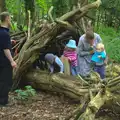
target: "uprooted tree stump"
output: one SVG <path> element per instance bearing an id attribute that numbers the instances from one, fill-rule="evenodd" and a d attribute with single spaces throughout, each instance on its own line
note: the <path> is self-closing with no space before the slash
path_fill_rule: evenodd
<path id="1" fill-rule="evenodd" d="M 82 105 L 77 108 L 72 114 L 66 117 L 66 120 L 68 120 L 73 117 L 76 120 L 94 120 L 96 114 L 103 105 L 107 102 L 112 100 L 113 99 L 113 95 L 112 95 L 115 91 L 119 91 L 120 85 L 119 87 L 120 80 L 120 76 L 119 78 L 120 71 L 118 67 L 112 66 L 113 67 L 109 66 L 107 68 L 108 72 L 107 85 L 103 85 L 100 81 L 101 81 L 99 75 L 93 72 L 90 78 L 89 78 L 85 80 L 84 79 L 80 77 L 76 78 L 71 76 L 65 75 L 56 74 L 52 75 L 45 71 L 38 70 L 34 70 L 32 69 L 32 65 L 37 58 L 39 58 L 39 55 L 44 54 L 51 51 L 56 51 L 57 48 L 59 48 L 63 47 L 65 42 L 70 38 L 70 35 L 67 35 L 68 39 L 64 38 L 63 40 L 61 36 L 65 34 L 67 30 L 73 32 L 71 33 L 77 34 L 78 28 L 80 32 L 86 30 L 87 26 L 84 22 L 84 18 L 88 17 L 87 14 L 89 10 L 94 8 L 98 8 L 102 1 L 98 0 L 97 1 L 80 7 L 80 5 L 73 10 L 67 13 L 59 18 L 53 19 L 51 14 L 53 7 L 50 8 L 49 13 L 50 18 L 52 22 L 53 23 L 49 23 L 46 21 L 36 23 L 34 29 L 31 30 L 30 25 L 30 15 L 29 18 L 29 28 L 27 32 L 26 33 L 22 32 L 12 35 L 13 39 L 16 35 L 17 37 L 15 38 L 22 36 L 18 42 L 16 46 L 18 51 L 16 52 L 19 53 L 15 56 L 14 60 L 15 59 L 17 63 L 17 67 L 14 71 L 14 75 L 13 76 L 14 80 L 14 84 L 13 87 L 16 88 L 20 81 L 25 82 L 23 83 L 28 83 L 37 89 L 41 89 L 55 92 L 62 93 L 71 98 L 80 101 Z M 113 76 L 110 69 L 112 68 L 114 67 L 117 72 Z"/>

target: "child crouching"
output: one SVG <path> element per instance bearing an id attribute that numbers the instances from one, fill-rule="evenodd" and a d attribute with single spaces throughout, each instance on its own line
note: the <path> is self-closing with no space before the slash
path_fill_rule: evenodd
<path id="1" fill-rule="evenodd" d="M 66 46 L 64 50 L 63 55 L 65 57 L 69 60 L 70 64 L 71 72 L 73 76 L 74 76 L 78 75 L 77 64 L 77 55 L 76 50 L 77 46 L 76 45 L 76 41 L 74 40 L 69 40 L 68 44 L 66 44 Z"/>
<path id="2" fill-rule="evenodd" d="M 45 56 L 46 63 L 47 61 L 49 64 L 50 73 L 53 73 L 54 72 L 54 68 L 59 68 L 59 73 L 63 73 L 63 68 L 64 70 L 63 66 L 64 68 L 62 61 L 58 58 L 59 57 L 51 53 L 47 53 Z"/>
<path id="3" fill-rule="evenodd" d="M 102 43 L 98 43 L 96 47 L 96 50 L 91 59 L 92 62 L 94 66 L 94 68 L 93 68 L 95 72 L 96 72 L 100 75 L 101 79 L 104 79 L 105 77 L 105 66 L 104 62 L 106 58 L 106 54 L 104 49 L 104 45 Z"/>

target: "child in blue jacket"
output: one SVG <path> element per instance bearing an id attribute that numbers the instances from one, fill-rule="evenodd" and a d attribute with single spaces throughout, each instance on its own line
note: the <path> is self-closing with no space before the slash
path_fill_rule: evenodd
<path id="1" fill-rule="evenodd" d="M 101 79 L 104 79 L 105 77 L 105 66 L 104 62 L 106 58 L 106 53 L 104 48 L 104 44 L 100 43 L 98 43 L 96 47 L 96 50 L 91 59 L 92 63 L 93 61 L 94 67 L 94 71 L 98 73 L 100 75 Z"/>

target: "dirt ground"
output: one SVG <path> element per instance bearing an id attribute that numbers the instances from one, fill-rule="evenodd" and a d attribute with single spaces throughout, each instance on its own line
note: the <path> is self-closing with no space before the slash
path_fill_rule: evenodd
<path id="1" fill-rule="evenodd" d="M 5 107 L 0 108 L 0 120 L 64 120 L 64 118 L 72 112 L 78 105 L 78 103 L 74 102 L 74 101 L 67 98 L 62 95 L 53 94 L 49 94 L 45 92 L 37 92 L 37 93 L 36 97 L 35 97 L 31 100 L 27 102 L 22 102 L 15 99 L 13 94 L 10 94 L 10 100 L 9 105 L 11 106 Z"/>
<path id="2" fill-rule="evenodd" d="M 9 99 L 9 103 L 7 107 L 0 107 L 0 120 L 64 120 L 66 116 L 67 116 L 74 110 L 78 107 L 79 103 L 80 102 L 75 102 L 75 101 L 70 99 L 66 97 L 61 94 L 51 93 L 51 94 L 46 92 L 40 91 L 38 91 L 36 96 L 30 99 L 28 100 L 30 101 L 22 101 L 16 100 L 13 93 L 10 94 Z M 114 111 L 120 111 L 120 107 L 114 108 L 113 106 L 112 108 L 113 110 L 110 110 L 102 108 L 98 114 L 96 120 L 98 120 L 97 118 L 101 116 L 102 117 L 98 119 L 101 120 L 103 120 L 104 117 L 104 120 L 120 120 L 120 114 L 119 112 L 117 113 Z M 119 110 L 114 110 L 116 109 L 118 109 Z M 70 120 L 72 120 L 71 118 Z"/>

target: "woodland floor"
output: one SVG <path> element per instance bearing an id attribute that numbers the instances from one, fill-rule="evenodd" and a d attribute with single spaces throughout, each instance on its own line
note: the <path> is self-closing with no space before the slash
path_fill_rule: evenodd
<path id="1" fill-rule="evenodd" d="M 10 94 L 9 101 L 9 105 L 8 107 L 4 107 L 0 108 L 0 120 L 64 120 L 64 118 L 72 112 L 79 104 L 79 103 L 72 100 L 64 96 L 59 94 L 59 95 L 55 93 L 49 94 L 48 93 L 39 91 L 36 96 L 28 101 L 24 101 L 22 102 L 15 99 L 14 98 L 14 94 L 12 93 Z M 106 109 L 102 109 L 98 116 L 104 116 L 100 119 L 99 117 L 99 120 L 103 120 L 104 117 L 104 120 L 120 120 L 120 115 L 115 113 L 113 113 L 113 111 Z M 72 120 L 74 119 L 69 119 Z M 98 120 L 97 118 L 96 120 Z"/>
<path id="2" fill-rule="evenodd" d="M 75 102 L 62 95 L 53 94 L 49 94 L 45 92 L 37 92 L 37 94 L 35 98 L 27 102 L 22 102 L 14 99 L 14 95 L 12 94 L 10 94 L 10 100 L 9 105 L 11 106 L 5 107 L 0 108 L 0 120 L 64 120 L 65 116 L 66 116 L 75 109 L 78 105 L 79 104 Z"/>

